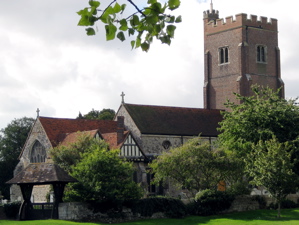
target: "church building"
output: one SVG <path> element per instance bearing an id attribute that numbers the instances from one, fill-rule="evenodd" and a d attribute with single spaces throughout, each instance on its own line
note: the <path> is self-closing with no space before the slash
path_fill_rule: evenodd
<path id="1" fill-rule="evenodd" d="M 204 108 L 193 108 L 161 106 L 130 104 L 122 102 L 113 121 L 99 121 L 79 119 L 66 119 L 38 117 L 30 133 L 20 156 L 20 161 L 15 170 L 15 175 L 26 168 L 31 163 L 46 163 L 49 158 L 49 149 L 60 144 L 65 144 L 77 140 L 77 131 L 85 132 L 93 137 L 103 139 L 108 142 L 111 149 L 118 147 L 121 151 L 120 155 L 134 162 L 138 171 L 135 180 L 146 186 L 149 194 L 161 194 L 161 190 L 150 185 L 151 175 L 147 172 L 149 162 L 163 152 L 183 144 L 190 139 L 199 136 L 213 143 L 219 134 L 217 130 L 222 119 L 221 110 L 225 110 L 224 104 L 228 99 L 237 103 L 233 92 L 246 96 L 252 95 L 251 86 L 255 84 L 276 90 L 280 88 L 281 97 L 284 97 L 284 86 L 280 72 L 280 51 L 278 45 L 278 39 L 277 20 L 264 17 L 250 16 L 250 18 L 245 14 L 237 14 L 234 19 L 232 16 L 219 20 L 219 12 L 213 9 L 213 5 L 211 2 L 211 9 L 204 12 L 204 52 L 205 56 L 204 67 Z M 18 200 L 21 195 L 13 188 L 11 200 Z M 32 193 L 36 201 L 43 201 L 38 196 L 38 191 Z"/>

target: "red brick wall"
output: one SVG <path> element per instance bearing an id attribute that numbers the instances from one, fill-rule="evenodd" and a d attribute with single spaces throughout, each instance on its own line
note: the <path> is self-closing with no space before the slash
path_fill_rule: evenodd
<path id="1" fill-rule="evenodd" d="M 280 65 L 278 45 L 277 19 L 271 19 L 269 23 L 266 17 L 261 17 L 260 22 L 255 15 L 248 19 L 246 14 L 237 14 L 235 20 L 228 16 L 225 20 L 221 19 L 213 20 L 209 22 L 207 18 L 204 19 L 204 47 L 206 56 L 205 59 L 205 79 L 204 96 L 205 108 L 220 109 L 224 109 L 224 104 L 228 98 L 234 102 L 235 98 L 233 92 L 239 93 L 246 96 L 251 95 L 250 85 L 257 83 L 262 86 L 268 86 L 276 90 L 281 84 L 278 78 L 280 78 Z M 267 63 L 257 63 L 256 56 L 256 49 L 257 45 L 261 45 L 266 46 L 267 52 Z M 229 62 L 226 64 L 219 64 L 219 47 L 229 46 Z"/>

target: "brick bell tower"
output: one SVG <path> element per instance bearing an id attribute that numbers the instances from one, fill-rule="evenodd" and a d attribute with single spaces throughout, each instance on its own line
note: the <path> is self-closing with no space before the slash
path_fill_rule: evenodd
<path id="1" fill-rule="evenodd" d="M 280 51 L 278 45 L 278 39 L 277 20 L 271 18 L 269 22 L 266 17 L 261 17 L 258 21 L 257 16 L 251 15 L 249 19 L 246 14 L 237 14 L 234 20 L 232 16 L 223 19 L 219 19 L 219 12 L 213 9 L 213 5 L 211 0 L 211 9 L 204 12 L 204 49 L 205 53 L 204 100 L 204 108 L 211 109 L 225 109 L 224 104 L 228 99 L 238 103 L 233 93 L 238 93 L 244 96 L 249 96 L 252 94 L 251 85 L 256 84 L 265 87 L 269 87 L 275 90 L 281 88 L 281 97 L 284 97 L 284 84 L 281 78 L 280 69 Z"/>

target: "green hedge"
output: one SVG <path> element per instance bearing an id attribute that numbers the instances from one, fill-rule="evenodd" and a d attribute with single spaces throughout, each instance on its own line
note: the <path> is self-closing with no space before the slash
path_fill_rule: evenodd
<path id="1" fill-rule="evenodd" d="M 14 202 L 10 203 L 4 204 L 4 212 L 7 217 L 12 219 L 16 219 L 20 208 L 21 204 L 20 202 Z"/>
<path id="2" fill-rule="evenodd" d="M 225 192 L 213 190 L 204 190 L 196 195 L 195 201 L 189 204 L 188 203 L 188 208 L 189 214 L 194 215 L 207 216 L 212 215 L 216 215 L 225 210 L 229 209 L 235 197 L 233 194 Z"/>
<path id="3" fill-rule="evenodd" d="M 178 199 L 163 197 L 153 197 L 149 198 L 139 200 L 135 205 L 134 204 L 133 211 L 134 213 L 138 213 L 142 216 L 146 217 L 150 217 L 155 213 L 161 212 L 165 214 L 165 216 L 169 217 L 170 218 L 181 218 L 187 215 L 187 210 L 186 205 L 184 205 L 182 201 Z"/>

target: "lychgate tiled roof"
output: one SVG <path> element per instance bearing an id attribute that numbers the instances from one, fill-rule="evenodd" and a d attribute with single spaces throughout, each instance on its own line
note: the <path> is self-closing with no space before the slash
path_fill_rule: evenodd
<path id="1" fill-rule="evenodd" d="M 62 183 L 77 182 L 77 180 L 70 176 L 62 169 L 57 165 L 56 164 L 48 163 L 38 163 L 34 164 L 30 164 L 13 178 L 9 181 L 8 180 L 7 184 L 43 184 L 58 183 Z"/>
<path id="2" fill-rule="evenodd" d="M 128 104 L 124 104 L 125 109 L 126 109 L 134 121 L 136 125 L 143 134 L 150 134 L 173 135 L 184 135 L 191 136 L 195 135 L 208 136 L 212 137 L 218 135 L 217 127 L 219 127 L 218 123 L 222 120 L 222 117 L 219 110 L 213 109 L 188 108 L 178 107 L 158 106 L 142 105 Z"/>

